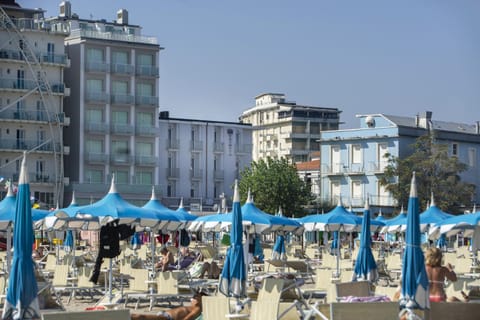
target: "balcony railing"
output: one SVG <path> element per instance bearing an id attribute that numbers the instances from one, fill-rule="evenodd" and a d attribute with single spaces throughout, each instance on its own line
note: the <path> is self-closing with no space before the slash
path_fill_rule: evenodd
<path id="1" fill-rule="evenodd" d="M 166 177 L 171 179 L 173 178 L 178 179 L 180 176 L 180 169 L 178 168 L 166 168 Z"/>
<path id="2" fill-rule="evenodd" d="M 110 162 L 117 165 L 128 165 L 132 164 L 133 160 L 131 155 L 130 157 L 130 155 L 121 153 L 121 154 L 116 153 L 118 154 L 113 153 L 115 154 L 110 154 Z"/>
<path id="3" fill-rule="evenodd" d="M 106 72 L 109 70 L 109 66 L 106 62 L 100 61 L 88 61 L 90 62 L 86 62 L 85 67 L 87 72 Z"/>
<path id="4" fill-rule="evenodd" d="M 157 134 L 159 129 L 153 126 L 138 126 L 138 124 L 135 128 L 136 135 L 141 136 L 156 136 Z"/>
<path id="5" fill-rule="evenodd" d="M 250 144 L 237 144 L 239 145 L 235 145 L 235 152 L 238 154 L 248 154 L 252 152 L 252 145 Z"/>
<path id="6" fill-rule="evenodd" d="M 217 180 L 224 180 L 225 171 L 223 170 L 214 170 L 214 179 Z"/>
<path id="7" fill-rule="evenodd" d="M 64 54 L 57 54 L 45 52 L 40 53 L 35 53 L 36 57 L 40 63 L 47 63 L 58 64 L 66 66 L 68 65 L 68 57 Z M 4 50 L 0 50 L 0 59 L 6 59 L 10 60 L 23 61 L 24 57 L 20 51 L 8 50 L 2 49 Z"/>
<path id="8" fill-rule="evenodd" d="M 21 31 L 28 30 L 43 31 L 51 33 L 57 33 L 66 35 L 69 31 L 69 26 L 67 22 L 59 22 L 53 23 L 39 19 L 25 18 L 10 19 L 16 27 Z"/>
<path id="9" fill-rule="evenodd" d="M 0 149 L 19 150 L 32 150 L 42 152 L 52 152 L 61 150 L 59 143 L 54 143 L 49 141 L 47 142 L 40 142 L 36 140 L 9 139 L 0 139 Z"/>
<path id="10" fill-rule="evenodd" d="M 38 88 L 42 91 L 46 91 L 46 88 L 40 87 L 36 81 L 20 78 L 0 78 L 0 89 L 6 89 L 23 90 L 30 91 Z M 63 94 L 65 92 L 65 88 L 64 84 L 54 83 L 50 83 L 50 88 L 53 93 L 59 93 Z"/>
<path id="11" fill-rule="evenodd" d="M 202 151 L 203 149 L 203 142 L 198 140 L 193 140 L 195 141 L 191 141 L 190 145 L 191 151 Z"/>
<path id="12" fill-rule="evenodd" d="M 135 157 L 135 164 L 139 165 L 148 166 L 154 166 L 156 165 L 158 161 L 158 157 L 150 156 L 146 156 L 138 155 L 136 156 Z"/>
<path id="13" fill-rule="evenodd" d="M 145 65 L 137 65 L 136 68 L 136 75 L 141 76 L 145 76 L 158 77 L 159 75 L 159 68 L 155 66 Z"/>
<path id="14" fill-rule="evenodd" d="M 70 34 L 68 38 L 75 38 L 82 37 L 99 39 L 108 40 L 121 41 L 141 43 L 154 44 L 158 44 L 157 38 L 152 37 L 122 33 L 102 32 L 92 30 L 88 30 L 74 29 L 76 30 L 71 30 Z"/>
<path id="15" fill-rule="evenodd" d="M 100 103 L 105 104 L 103 103 L 108 103 L 109 99 L 109 96 L 104 92 L 86 92 L 85 96 L 85 100 L 88 102 L 93 103 Z"/>
<path id="16" fill-rule="evenodd" d="M 101 122 L 86 122 L 85 125 L 85 131 L 89 132 L 90 133 L 97 133 L 106 134 L 108 131 L 109 133 L 109 125 Z"/>
<path id="17" fill-rule="evenodd" d="M 190 169 L 190 175 L 192 179 L 202 179 L 203 175 L 203 170 L 201 169 Z"/>
<path id="18" fill-rule="evenodd" d="M 154 106 L 158 106 L 158 97 L 154 96 L 136 96 L 135 99 L 135 104 L 138 105 Z"/>
<path id="19" fill-rule="evenodd" d="M 135 98 L 131 95 L 119 94 L 112 94 L 110 98 L 112 99 L 110 100 L 112 104 L 126 104 L 128 105 L 133 103 L 134 99 Z"/>
<path id="20" fill-rule="evenodd" d="M 122 134 L 132 135 L 134 132 L 134 128 L 132 125 L 126 124 L 112 124 L 110 125 L 111 129 L 111 133 L 114 134 Z"/>
<path id="21" fill-rule="evenodd" d="M 125 64 L 113 63 L 109 66 L 111 67 L 111 72 L 114 73 L 121 74 L 125 74 L 129 75 L 133 74 L 134 70 L 134 66 L 133 66 L 129 64 Z"/>
<path id="22" fill-rule="evenodd" d="M 46 111 L 41 111 L 33 109 L 19 110 L 15 110 L 14 108 L 10 108 L 2 112 L 0 112 L 0 119 L 20 120 L 33 121 L 48 122 L 48 115 Z"/>
<path id="23" fill-rule="evenodd" d="M 179 139 L 167 139 L 167 140 L 166 144 L 168 149 L 173 150 L 178 150 L 180 145 L 180 143 Z"/>
<path id="24" fill-rule="evenodd" d="M 383 173 L 388 165 L 388 161 L 372 162 L 374 161 L 370 162 L 369 161 L 368 167 L 369 171 L 376 173 Z"/>
<path id="25" fill-rule="evenodd" d="M 85 161 L 90 163 L 105 164 L 108 162 L 109 156 L 109 155 L 102 153 L 91 153 L 87 152 L 86 154 L 85 152 Z"/>
<path id="26" fill-rule="evenodd" d="M 213 151 L 216 152 L 224 152 L 225 148 L 225 144 L 222 142 L 215 142 L 213 147 Z"/>

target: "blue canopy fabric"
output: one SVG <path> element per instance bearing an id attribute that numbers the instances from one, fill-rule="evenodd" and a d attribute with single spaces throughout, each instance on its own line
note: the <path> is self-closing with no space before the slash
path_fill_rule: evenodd
<path id="1" fill-rule="evenodd" d="M 275 260 L 285 260 L 287 259 L 286 252 L 285 243 L 285 239 L 284 235 L 278 235 L 275 242 L 272 253 L 272 259 Z"/>
<path id="2" fill-rule="evenodd" d="M 26 153 L 24 153 L 20 173 L 16 205 L 15 206 L 15 217 L 14 221 L 15 225 L 13 243 L 14 241 L 14 254 L 9 277 L 9 281 L 6 299 L 3 310 L 2 319 L 6 320 L 15 319 L 41 319 L 40 310 L 37 296 L 38 288 L 35 276 L 34 267 L 34 263 L 32 257 L 32 247 L 34 242 L 34 238 L 30 198 L 30 188 L 28 180 L 28 174 L 26 162 Z"/>
<path id="3" fill-rule="evenodd" d="M 240 298 L 246 296 L 246 266 L 242 242 L 243 234 L 242 213 L 241 215 L 240 197 L 238 188 L 238 184 L 236 181 L 233 202 L 233 209 L 231 229 L 230 238 L 231 236 L 231 244 L 228 249 L 226 257 L 220 278 L 219 285 L 219 291 L 225 295 Z"/>
<path id="4" fill-rule="evenodd" d="M 180 214 L 176 211 L 168 208 L 161 203 L 156 197 L 155 192 L 152 186 L 152 194 L 150 199 L 142 208 L 155 211 L 160 215 L 159 220 L 159 224 L 156 228 L 165 232 L 172 231 L 176 231 L 180 228 L 184 228 L 191 221 L 196 219 L 196 216 L 187 213 L 187 216 L 184 216 L 182 212 Z"/>
<path id="5" fill-rule="evenodd" d="M 377 281 L 379 276 L 377 266 L 371 250 L 371 242 L 370 219 L 370 212 L 368 200 L 367 201 L 365 207 L 363 218 L 362 229 L 361 233 L 360 246 L 356 260 L 355 265 L 353 279 L 356 280 L 367 280 L 371 282 Z"/>
<path id="6" fill-rule="evenodd" d="M 335 255 L 337 254 L 337 250 L 339 247 L 339 231 L 334 231 L 333 233 L 333 237 L 330 248 L 331 249 L 330 252 L 331 254 Z"/>
<path id="7" fill-rule="evenodd" d="M 403 206 L 401 211 L 396 217 L 389 219 L 385 222 L 385 226 L 383 230 L 385 232 L 393 233 L 401 231 L 402 226 L 407 224 L 407 215 L 403 210 Z"/>
<path id="8" fill-rule="evenodd" d="M 429 300 L 429 282 L 425 266 L 424 256 L 421 248 L 420 235 L 419 206 L 419 202 L 417 192 L 416 181 L 414 172 L 412 177 L 410 195 L 408 205 L 406 237 L 406 246 L 403 258 L 402 269 L 400 308 L 413 309 L 427 309 L 430 307 Z"/>

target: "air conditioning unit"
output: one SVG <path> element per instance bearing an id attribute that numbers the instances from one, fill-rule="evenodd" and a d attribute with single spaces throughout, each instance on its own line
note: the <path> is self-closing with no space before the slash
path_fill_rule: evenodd
<path id="1" fill-rule="evenodd" d="M 59 16 L 62 17 L 68 18 L 71 17 L 71 3 L 68 1 L 64 1 L 60 3 L 60 12 Z"/>
<path id="2" fill-rule="evenodd" d="M 70 181 L 69 177 L 64 177 L 63 180 L 63 182 L 65 186 L 69 186 Z"/>
<path id="3" fill-rule="evenodd" d="M 69 155 L 70 151 L 70 147 L 68 146 L 63 146 L 63 151 L 64 155 Z"/>

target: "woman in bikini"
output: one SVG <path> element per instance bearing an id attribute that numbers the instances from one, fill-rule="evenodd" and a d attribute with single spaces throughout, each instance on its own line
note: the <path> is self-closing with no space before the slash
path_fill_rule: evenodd
<path id="1" fill-rule="evenodd" d="M 202 311 L 202 296 L 207 295 L 203 293 L 196 293 L 191 300 L 191 304 L 188 306 L 182 306 L 172 309 L 165 311 L 161 311 L 156 314 L 131 314 L 131 320 L 192 320 L 196 319 L 201 315 Z"/>
<path id="2" fill-rule="evenodd" d="M 446 294 L 444 288 L 444 283 L 445 279 L 453 282 L 457 280 L 457 276 L 453 270 L 453 266 L 448 262 L 446 266 L 442 266 L 442 251 L 438 248 L 429 248 L 426 253 L 426 269 L 429 281 L 429 285 L 430 289 L 429 297 L 431 302 L 441 302 L 447 300 Z"/>

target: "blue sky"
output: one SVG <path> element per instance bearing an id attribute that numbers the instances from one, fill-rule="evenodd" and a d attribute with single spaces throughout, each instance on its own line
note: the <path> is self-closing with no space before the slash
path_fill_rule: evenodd
<path id="1" fill-rule="evenodd" d="M 433 119 L 473 124 L 480 116 L 480 0 L 404 0 L 400 1 L 370 0 L 333 1 L 319 0 L 245 0 L 239 1 L 215 0 L 72 0 L 72 11 L 85 18 L 114 20 L 118 8 L 128 9 L 130 23 L 141 25 L 145 35 L 156 36 L 164 49 L 160 56 L 160 109 L 170 111 L 171 117 L 235 121 L 244 110 L 254 105 L 254 97 L 264 92 L 278 92 L 286 94 L 287 99 L 302 104 L 327 107 L 336 107 L 342 110 L 341 120 L 347 123 L 342 128 L 359 127 L 355 114 L 382 113 L 412 117 L 419 112 L 433 111 Z M 57 15 L 59 0 L 16 0 L 23 7 L 41 7 L 47 10 L 47 16 Z"/>

